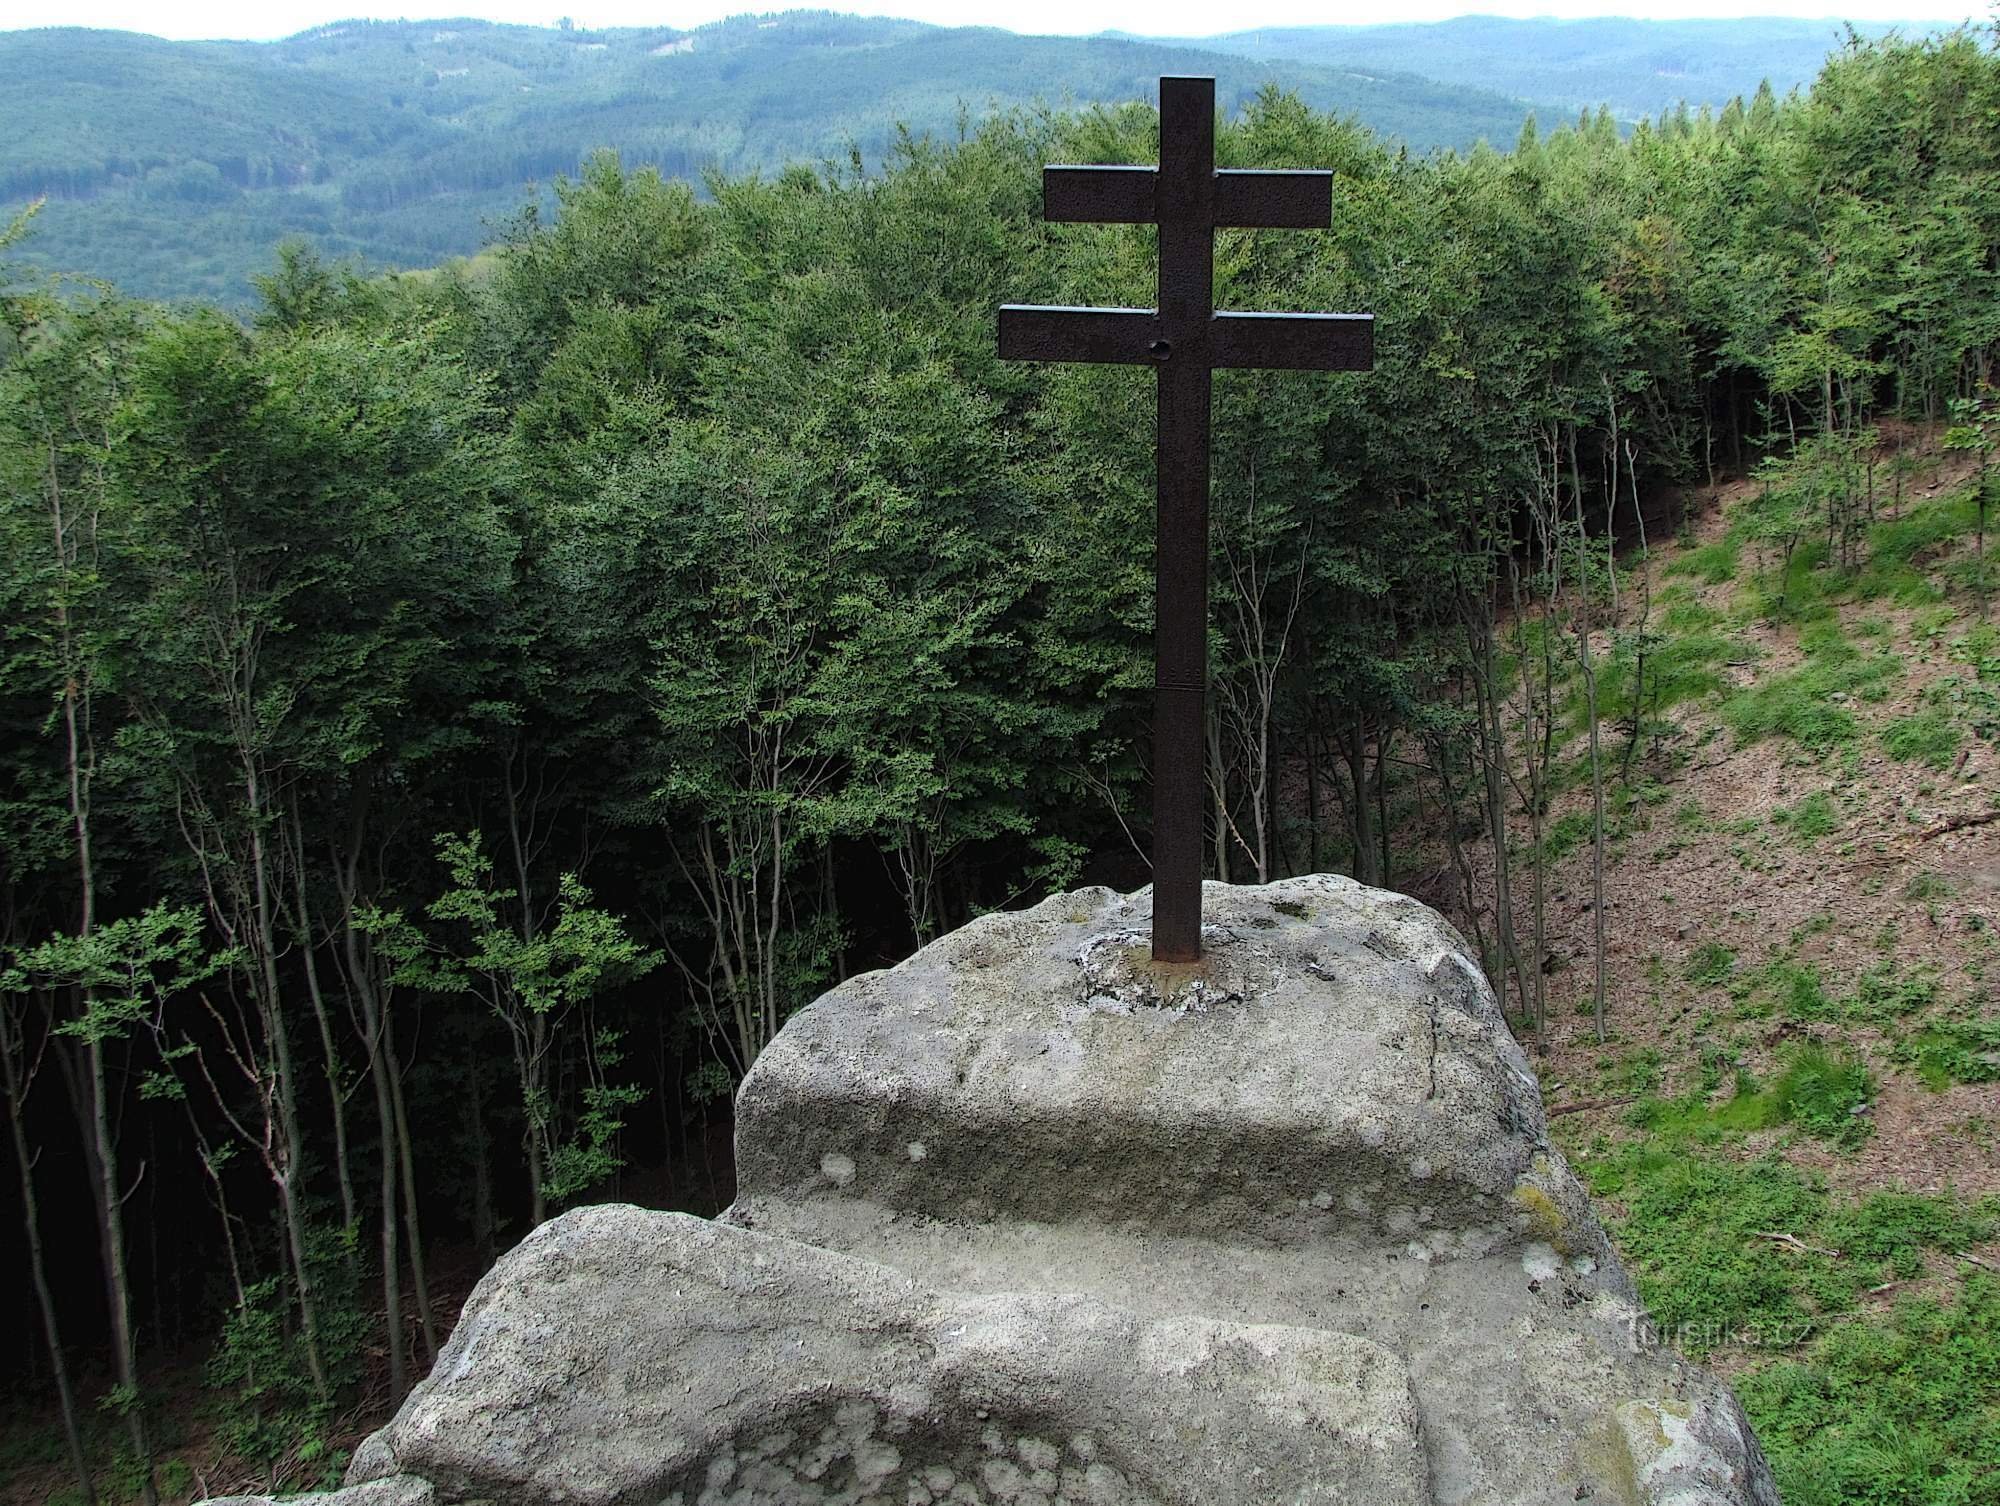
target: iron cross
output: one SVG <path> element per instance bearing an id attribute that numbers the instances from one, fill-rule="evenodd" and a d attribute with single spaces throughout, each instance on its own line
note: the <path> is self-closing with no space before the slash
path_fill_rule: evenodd
<path id="1" fill-rule="evenodd" d="M 1208 559 L 1211 374 L 1215 368 L 1366 370 L 1373 366 L 1372 316 L 1361 314 L 1269 314 L 1216 312 L 1213 307 L 1212 236 L 1216 227 L 1327 228 L 1332 223 L 1330 172 L 1215 170 L 1213 78 L 1164 76 L 1160 82 L 1160 166 L 1151 167 L 1049 166 L 1044 171 L 1044 220 L 1051 222 L 1151 223 L 1159 226 L 1158 308 L 1142 309 L 1007 305 L 999 313 L 999 355 L 1011 359 L 1155 365 L 1157 372 L 1155 706 L 1152 955 L 1159 962 L 1193 962 L 1200 957 Z"/>

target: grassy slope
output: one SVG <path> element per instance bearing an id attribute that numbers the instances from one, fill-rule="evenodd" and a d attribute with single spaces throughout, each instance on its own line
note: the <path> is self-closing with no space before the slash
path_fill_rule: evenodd
<path id="1" fill-rule="evenodd" d="M 1620 630 L 1630 638 L 1648 587 L 1667 708 L 1620 784 L 1623 731 L 1609 734 L 1613 823 L 1607 879 L 1611 1038 L 1600 1046 L 1592 1029 L 1589 788 L 1580 734 L 1560 752 L 1568 783 L 1550 813 L 1550 1046 L 1537 1063 L 1561 1139 L 1592 1185 L 1666 1335 L 1732 1373 L 1779 1470 L 1787 1502 L 2000 1502 L 2000 934 L 2000 820 L 2000 707 L 2000 634 L 1979 613 L 1969 467 L 1915 436 L 1923 468 L 1895 512 L 1886 482 L 1863 563 L 1841 573 L 1808 543 L 1783 581 L 1746 534 L 1744 485 L 1725 487 L 1714 508 L 1621 581 Z M 1608 722 L 1630 682 L 1608 632 L 1597 638 Z"/>
<path id="2" fill-rule="evenodd" d="M 1162 73 L 1214 73 L 1225 110 L 1274 82 L 1420 150 L 1514 138 L 1526 107 L 1491 89 L 1199 51 L 1187 46 L 1102 38 L 1041 38 L 795 11 L 776 18 L 741 18 L 685 33 L 662 28 L 570 33 L 476 22 L 342 23 L 273 44 L 189 43 L 74 29 L 0 34 L 0 212 L 42 192 L 53 198 L 21 256 L 49 268 L 108 278 L 137 295 L 242 300 L 279 239 L 303 234 L 325 251 L 381 266 L 420 266 L 476 250 L 532 184 L 571 170 L 596 146 L 690 178 L 712 168 L 733 172 L 885 151 L 899 121 L 921 131 L 952 132 L 963 110 L 1150 98 Z M 691 37 L 692 52 L 661 51 Z"/>

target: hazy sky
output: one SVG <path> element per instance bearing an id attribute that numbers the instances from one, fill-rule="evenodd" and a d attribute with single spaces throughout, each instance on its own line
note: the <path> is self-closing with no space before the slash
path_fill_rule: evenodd
<path id="1" fill-rule="evenodd" d="M 1322 24 L 1440 19 L 1463 13 L 1570 17 L 1612 14 L 1656 18 L 1733 17 L 1750 8 L 1755 14 L 1876 20 L 1984 19 L 1989 5 L 1961 0 L 1756 0 L 1747 8 L 1741 0 L 1569 0 L 1401 0 L 1248 0 L 1244 4 L 1213 0 L 884 0 L 878 4 L 822 0 L 792 0 L 833 9 L 909 17 L 942 24 L 987 24 L 1024 32 L 1080 33 L 1117 29 L 1152 35 L 1204 35 L 1265 25 Z M 587 26 L 646 25 L 691 26 L 748 10 L 788 8 L 784 0 L 436 0 L 137 0 L 0 0 L 0 29 L 57 24 L 140 30 L 168 37 L 272 38 L 353 16 L 428 18 L 468 14 L 492 20 L 548 25 L 565 13 Z"/>

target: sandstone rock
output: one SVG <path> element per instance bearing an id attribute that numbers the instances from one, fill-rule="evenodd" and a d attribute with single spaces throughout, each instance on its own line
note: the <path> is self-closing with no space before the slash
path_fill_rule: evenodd
<path id="1" fill-rule="evenodd" d="M 1092 889 L 972 923 L 894 969 L 848 980 L 789 1023 L 756 1064 L 738 1097 L 738 1203 L 716 1223 L 622 1208 L 581 1209 L 539 1229 L 480 1283 L 434 1373 L 355 1459 L 348 1493 L 420 1477 L 446 1502 L 699 1506 L 793 1502 L 1260 1506 L 1266 1502 L 1777 1506 L 1767 1467 L 1728 1388 L 1657 1343 L 1575 1176 L 1550 1144 L 1534 1078 L 1461 938 L 1424 906 L 1341 879 L 1314 876 L 1256 888 L 1208 885 L 1203 964 L 1157 968 L 1146 955 L 1149 898 Z"/>
<path id="2" fill-rule="evenodd" d="M 1411 1504 L 1428 1498 L 1414 1406 L 1404 1365 L 1376 1344 L 1349 1335 L 1226 1323 L 1194 1316 L 1146 1319 L 1077 1295 L 942 1296 L 885 1267 L 679 1215 L 598 1206 L 566 1214 L 535 1232 L 480 1283 L 437 1367 L 387 1431 L 397 1461 L 436 1483 L 447 1501 L 471 1494 L 557 1506 L 888 1501 L 1093 1502 L 1199 1506 L 1230 1499 Z"/>
<path id="3" fill-rule="evenodd" d="M 358 1485 L 350 1485 L 336 1491 L 307 1498 L 321 1506 L 433 1506 L 436 1497 L 430 1482 L 408 1474 L 385 1477 Z M 212 1499 L 201 1506 L 282 1506 L 278 1499 L 270 1496 L 231 1496 Z M 287 1501 L 296 1501 L 303 1498 L 291 1497 Z"/>
<path id="4" fill-rule="evenodd" d="M 891 970 L 850 979 L 791 1021 L 752 1069 L 738 1100 L 738 1200 L 724 1220 L 889 1264 L 943 1290 L 1081 1292 L 1141 1314 L 1185 1313 L 1367 1336 L 1406 1362 L 1416 1393 L 1433 1499 L 1440 1503 L 1776 1501 L 1766 1465 L 1728 1388 L 1657 1344 L 1579 1181 L 1551 1145 L 1535 1080 L 1466 944 L 1442 918 L 1412 899 L 1317 875 L 1259 887 L 1206 885 L 1203 963 L 1191 968 L 1155 968 L 1145 948 L 1151 897 L 1091 889 L 974 922 Z M 1620 1407 L 1654 1408 L 1710 1451 L 1693 1475 L 1687 1447 L 1636 1460 Z M 1715 1494 L 1677 1496 L 1698 1475 Z"/>
<path id="5" fill-rule="evenodd" d="M 1149 898 L 1095 890 L 1057 897 L 1027 912 L 985 916 L 893 969 L 852 979 L 794 1018 L 759 1059 L 738 1097 L 738 1209 L 751 1220 L 765 1204 L 863 1203 L 933 1218 L 989 1223 L 1029 1220 L 1293 1247 L 1343 1235 L 1477 1253 L 1529 1228 L 1602 1262 L 1609 1251 L 1572 1178 L 1546 1164 L 1546 1124 L 1533 1077 L 1460 937 L 1434 912 L 1406 898 L 1321 876 L 1258 889 L 1209 884 L 1203 963 L 1156 967 L 1148 957 Z"/>

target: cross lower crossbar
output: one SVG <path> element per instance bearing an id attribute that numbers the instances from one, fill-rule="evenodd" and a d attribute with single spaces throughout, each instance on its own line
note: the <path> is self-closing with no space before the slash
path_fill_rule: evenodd
<path id="1" fill-rule="evenodd" d="M 1364 314 L 1217 313 L 1207 321 L 1207 350 L 1185 352 L 1192 359 L 1209 367 L 1345 371 L 1371 369 L 1373 357 L 1373 319 Z M 1125 364 L 1167 364 L 1175 359 L 1175 347 L 1162 337 L 1157 313 L 1150 309 L 1007 305 L 999 310 L 999 353 L 1005 359 Z"/>
<path id="2" fill-rule="evenodd" d="M 1223 228 L 1327 228 L 1331 226 L 1333 174 L 1316 170 L 1224 170 L 1213 173 L 1212 225 Z M 1044 169 L 1043 220 L 1053 223 L 1157 223 L 1157 168 L 1122 166 L 1049 166 Z"/>

